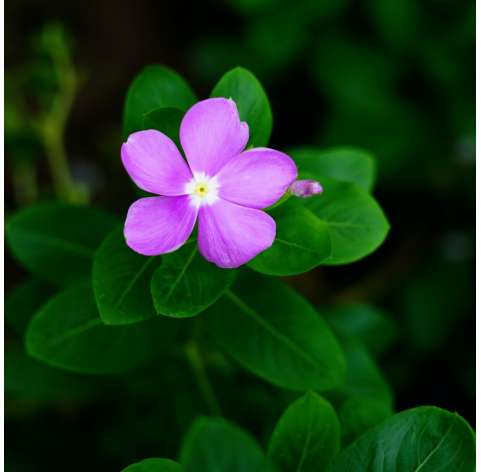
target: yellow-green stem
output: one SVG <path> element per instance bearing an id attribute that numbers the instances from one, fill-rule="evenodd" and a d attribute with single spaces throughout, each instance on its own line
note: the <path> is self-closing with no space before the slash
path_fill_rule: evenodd
<path id="1" fill-rule="evenodd" d="M 200 390 L 206 404 L 212 414 L 217 416 L 221 416 L 221 410 L 213 389 L 208 377 L 203 358 L 198 345 L 197 341 L 190 341 L 185 348 L 185 352 L 188 360 L 191 366 Z"/>

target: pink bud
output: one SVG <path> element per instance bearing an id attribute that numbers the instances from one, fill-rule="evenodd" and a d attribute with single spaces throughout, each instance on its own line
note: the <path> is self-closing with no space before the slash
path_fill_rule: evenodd
<path id="1" fill-rule="evenodd" d="M 305 198 L 322 193 L 323 189 L 319 182 L 312 180 L 297 180 L 290 186 L 290 190 L 292 194 L 298 197 Z"/>

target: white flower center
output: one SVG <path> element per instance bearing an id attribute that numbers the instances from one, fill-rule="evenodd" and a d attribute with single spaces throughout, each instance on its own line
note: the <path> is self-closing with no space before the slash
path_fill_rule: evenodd
<path id="1" fill-rule="evenodd" d="M 199 207 L 205 204 L 210 205 L 218 200 L 218 182 L 216 177 L 210 177 L 202 172 L 194 172 L 194 176 L 186 185 L 186 192 L 190 197 L 191 202 L 194 206 Z"/>

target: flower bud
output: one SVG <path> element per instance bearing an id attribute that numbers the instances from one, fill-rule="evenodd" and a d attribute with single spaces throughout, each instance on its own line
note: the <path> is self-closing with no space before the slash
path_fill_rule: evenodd
<path id="1" fill-rule="evenodd" d="M 308 179 L 306 180 L 298 180 L 291 184 L 290 189 L 292 194 L 298 197 L 305 198 L 322 193 L 323 189 L 319 182 L 312 180 Z"/>

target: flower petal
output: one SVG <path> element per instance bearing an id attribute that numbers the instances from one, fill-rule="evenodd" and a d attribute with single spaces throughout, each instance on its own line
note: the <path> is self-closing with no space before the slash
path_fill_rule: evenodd
<path id="1" fill-rule="evenodd" d="M 243 150 L 248 142 L 249 132 L 247 124 L 240 121 L 238 111 L 234 101 L 223 98 L 211 98 L 197 103 L 188 110 L 183 119 L 180 128 L 180 140 L 192 172 L 204 172 L 209 176 L 214 176 L 223 166 L 228 161 Z"/>
<path id="2" fill-rule="evenodd" d="M 202 205 L 199 212 L 198 244 L 200 252 L 206 259 L 223 268 L 236 268 L 248 262 L 258 254 L 271 246 L 275 238 L 276 230 L 276 223 L 269 215 L 262 211 L 245 207 L 220 199 L 214 205 Z"/>
<path id="3" fill-rule="evenodd" d="M 238 155 L 229 161 L 221 170 L 217 176 L 219 184 L 219 196 L 224 199 L 242 205 L 254 208 L 265 208 L 275 203 L 286 191 L 290 185 L 297 177 L 297 169 L 295 164 L 289 156 L 281 152 L 266 148 L 255 148 Z"/>
<path id="4" fill-rule="evenodd" d="M 138 200 L 130 206 L 125 223 L 124 232 L 127 244 L 132 249 L 141 254 L 150 256 L 173 252 L 185 243 L 193 230 L 197 215 L 197 209 L 190 202 L 190 196 L 166 197 L 149 197 Z"/>
<path id="5" fill-rule="evenodd" d="M 138 187 L 148 192 L 164 195 L 172 196 L 185 194 L 185 185 L 192 178 L 192 174 L 173 141 L 161 132 L 154 130 L 134 132 L 122 146 L 121 151 L 122 162 L 129 175 Z"/>

